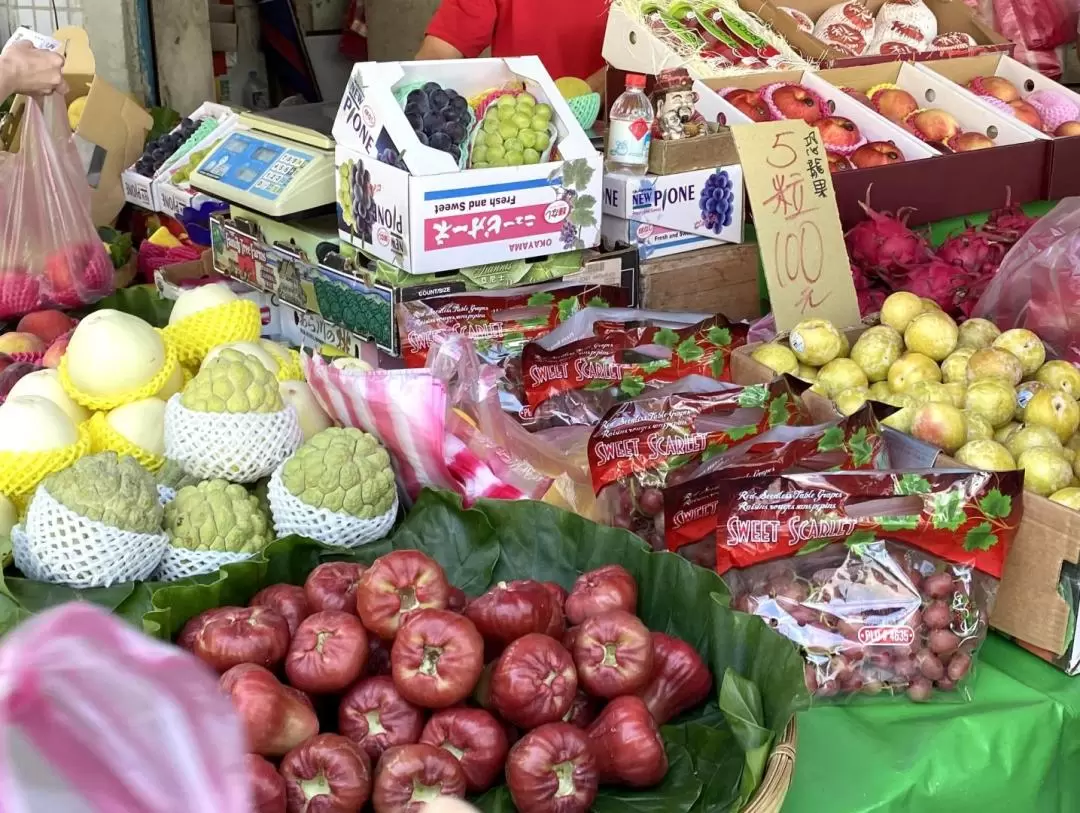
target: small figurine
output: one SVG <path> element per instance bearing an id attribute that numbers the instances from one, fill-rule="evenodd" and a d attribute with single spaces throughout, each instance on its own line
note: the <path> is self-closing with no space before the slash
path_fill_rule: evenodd
<path id="1" fill-rule="evenodd" d="M 698 95 L 693 89 L 693 81 L 685 67 L 663 70 L 658 76 L 651 96 L 656 114 L 653 124 L 653 137 L 665 140 L 675 140 L 705 135 L 707 131 L 707 124 L 703 115 L 696 110 Z"/>

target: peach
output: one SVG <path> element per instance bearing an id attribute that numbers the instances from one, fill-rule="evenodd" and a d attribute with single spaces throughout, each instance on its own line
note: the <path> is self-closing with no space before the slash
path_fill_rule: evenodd
<path id="1" fill-rule="evenodd" d="M 834 173 L 854 169 L 852 162 L 846 156 L 827 151 L 828 166 L 830 173 Z"/>
<path id="2" fill-rule="evenodd" d="M 1020 99 L 1020 92 L 1011 82 L 1003 78 L 995 76 L 983 76 L 972 79 L 967 86 L 970 90 L 978 95 L 994 97 L 1004 102 L 1009 103 Z"/>
<path id="3" fill-rule="evenodd" d="M 906 121 L 914 130 L 919 137 L 928 142 L 946 142 L 954 136 L 960 133 L 960 126 L 954 117 L 949 113 L 940 109 L 931 108 L 918 110 L 909 116 Z"/>
<path id="4" fill-rule="evenodd" d="M 1080 121 L 1067 121 L 1058 126 L 1053 135 L 1056 137 L 1061 137 L 1076 136 L 1080 135 Z"/>
<path id="5" fill-rule="evenodd" d="M 68 344 L 70 340 L 70 336 L 64 335 L 55 340 L 49 347 L 42 360 L 42 363 L 45 367 L 54 368 L 59 368 L 60 361 L 67 349 Z"/>
<path id="6" fill-rule="evenodd" d="M 918 109 L 918 104 L 914 96 L 901 88 L 886 88 L 876 92 L 872 97 L 873 106 L 885 117 L 897 123 L 901 123 L 910 115 Z"/>
<path id="7" fill-rule="evenodd" d="M 864 145 L 855 151 L 851 156 L 851 162 L 855 167 L 865 168 L 905 162 L 905 158 L 898 148 L 892 142 L 884 141 L 875 141 Z"/>
<path id="8" fill-rule="evenodd" d="M 830 116 L 816 121 L 813 125 L 818 131 L 822 142 L 827 151 L 832 151 L 844 153 L 854 150 L 864 139 L 857 126 L 849 119 L 838 116 Z"/>
<path id="9" fill-rule="evenodd" d="M 34 334 L 47 345 L 51 343 L 60 336 L 70 331 L 75 325 L 75 321 L 61 311 L 55 310 L 41 310 L 24 315 L 16 327 L 16 331 Z"/>
<path id="10" fill-rule="evenodd" d="M 0 335 L 0 353 L 11 354 L 31 354 L 45 352 L 46 344 L 37 336 L 31 333 L 23 332 L 11 332 Z"/>
<path id="11" fill-rule="evenodd" d="M 1030 126 L 1042 131 L 1043 127 L 1042 119 L 1036 108 L 1027 102 L 1020 100 L 1016 100 L 1008 103 L 1017 118 Z"/>
<path id="12" fill-rule="evenodd" d="M 955 152 L 963 152 L 993 148 L 995 145 L 993 141 L 983 133 L 975 132 L 962 132 L 947 141 L 947 146 Z"/>

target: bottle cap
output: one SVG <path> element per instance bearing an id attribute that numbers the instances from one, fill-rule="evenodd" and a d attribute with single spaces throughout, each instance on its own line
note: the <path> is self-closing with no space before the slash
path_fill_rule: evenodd
<path id="1" fill-rule="evenodd" d="M 629 87 L 644 88 L 646 84 L 646 76 L 639 74 L 628 74 L 626 77 L 626 86 Z"/>

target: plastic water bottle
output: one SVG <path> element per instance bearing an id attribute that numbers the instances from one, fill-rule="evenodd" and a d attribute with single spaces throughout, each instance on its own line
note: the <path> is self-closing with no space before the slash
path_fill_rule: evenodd
<path id="1" fill-rule="evenodd" d="M 647 172 L 649 152 L 654 115 L 653 105 L 645 93 L 645 76 L 630 73 L 626 78 L 626 90 L 615 100 L 609 114 L 606 156 L 606 169 L 611 172 L 621 172 L 641 175 Z"/>

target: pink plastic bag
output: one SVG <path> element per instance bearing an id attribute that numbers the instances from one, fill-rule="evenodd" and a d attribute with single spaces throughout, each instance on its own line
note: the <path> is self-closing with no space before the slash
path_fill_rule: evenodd
<path id="1" fill-rule="evenodd" d="M 997 29 L 1010 40 L 1024 46 L 1028 50 L 1049 50 L 1072 41 L 1076 33 L 1070 24 L 1069 11 L 1061 0 L 993 0 Z"/>
<path id="2" fill-rule="evenodd" d="M 1080 268 L 1080 198 L 1067 198 L 1035 223 L 1007 254 L 997 273 L 976 305 L 972 316 L 990 319 L 1002 329 L 1024 328 L 1034 331 L 1043 340 L 1051 356 L 1080 364 L 1080 278 L 1075 271 Z"/>
<path id="3" fill-rule="evenodd" d="M 227 698 L 219 692 L 217 677 L 191 655 L 171 645 L 155 641 L 93 605 L 79 602 L 58 607 L 26 622 L 3 641 L 0 652 L 0 809 L 6 813 L 192 813 L 251 813 L 250 791 L 244 764 L 244 734 Z"/>
<path id="4" fill-rule="evenodd" d="M 389 450 L 401 486 L 409 498 L 414 500 L 425 486 L 454 491 L 462 496 L 467 505 L 480 498 L 511 499 L 539 499 L 550 485 L 550 479 L 531 477 L 515 469 L 513 458 L 484 439 L 480 432 L 456 413 L 448 391 L 448 383 L 428 368 L 369 372 L 335 368 L 319 357 L 304 358 L 305 377 L 325 411 L 340 425 L 356 427 L 375 436 Z"/>
<path id="5" fill-rule="evenodd" d="M 7 319 L 45 306 L 72 307 L 91 303 L 113 292 L 114 268 L 96 232 L 90 213 L 90 189 L 68 127 L 63 99 L 54 95 L 45 98 L 41 105 L 29 99 L 24 106 L 19 151 L 4 162 L 0 175 L 3 192 L 0 208 L 0 319 Z"/>

